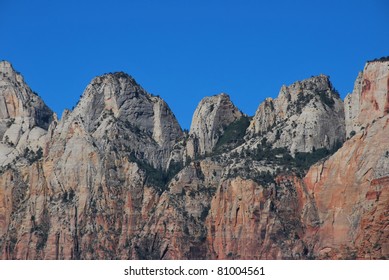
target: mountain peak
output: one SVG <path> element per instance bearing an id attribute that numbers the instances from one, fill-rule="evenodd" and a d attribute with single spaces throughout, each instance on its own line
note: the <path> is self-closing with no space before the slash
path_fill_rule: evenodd
<path id="1" fill-rule="evenodd" d="M 156 167 L 166 167 L 167 163 L 172 147 L 181 136 L 183 132 L 174 115 L 166 103 L 159 97 L 154 96 L 148 93 L 129 75 L 123 72 L 116 72 L 102 75 L 94 78 L 85 90 L 75 109 L 71 112 L 66 121 L 68 123 L 82 121 L 87 135 L 91 135 L 100 142 L 108 136 L 112 142 L 122 147 L 126 147 L 143 160 Z"/>
<path id="2" fill-rule="evenodd" d="M 24 81 L 23 76 L 12 67 L 12 64 L 7 61 L 0 61 L 0 96 L 4 97 L 0 101 L 0 119 L 6 119 L 10 118 L 14 119 L 21 118 L 27 118 L 31 121 L 31 126 L 37 125 L 45 129 L 47 129 L 51 120 L 53 113 L 44 103 L 40 97 L 30 89 L 28 85 Z"/>
<path id="3" fill-rule="evenodd" d="M 0 85 L 5 85 L 3 84 L 7 82 L 4 80 L 7 80 L 9 82 L 16 83 L 14 82 L 24 83 L 23 78 L 20 74 L 19 72 L 15 71 L 11 63 L 7 61 L 0 61 Z"/>
<path id="4" fill-rule="evenodd" d="M 215 105 L 219 103 L 224 102 L 232 103 L 229 95 L 225 93 L 221 93 L 214 95 L 205 97 L 200 101 L 197 107 L 197 108 L 205 106 L 206 108 L 207 106 L 212 104 Z"/>
<path id="5" fill-rule="evenodd" d="M 12 64 L 9 61 L 3 60 L 1 61 L 0 62 L 0 72 L 5 72 L 10 70 L 14 71 Z"/>
<path id="6" fill-rule="evenodd" d="M 203 98 L 198 105 L 193 116 L 190 131 L 192 142 L 189 144 L 188 155 L 193 158 L 197 155 L 203 155 L 212 151 L 219 138 L 223 133 L 225 128 L 230 124 L 243 116 L 239 109 L 234 105 L 230 99 L 229 95 L 225 93 Z"/>
<path id="7" fill-rule="evenodd" d="M 282 86 L 278 97 L 273 100 L 266 99 L 258 108 L 248 130 L 248 136 L 261 135 L 266 137 L 270 143 L 276 147 L 284 147 L 289 149 L 292 153 L 299 152 L 309 152 L 314 149 L 321 148 L 331 149 L 335 143 L 344 141 L 345 134 L 344 129 L 344 112 L 342 100 L 340 99 L 339 95 L 333 87 L 328 76 L 324 75 L 320 75 L 296 82 L 289 86 Z M 330 127 L 328 123 L 332 124 Z"/>
<path id="8" fill-rule="evenodd" d="M 240 112 L 225 93 L 203 98 L 194 113 L 190 134 L 183 133 L 170 109 L 161 98 L 148 94 L 128 75 L 121 72 L 106 74 L 92 80 L 74 111 L 65 111 L 59 122 L 54 118 L 47 130 L 36 122 L 50 116 L 39 99 L 24 82 L 14 82 L 8 76 L 20 77 L 8 63 L 1 63 L 0 92 L 0 259 L 275 259 L 376 259 L 389 257 L 388 207 L 389 195 L 389 115 L 389 75 L 388 62 L 375 61 L 368 64 L 358 77 L 350 106 L 355 106 L 355 118 L 347 118 L 357 125 L 369 125 L 356 137 L 346 140 L 343 104 L 331 84 L 328 76 L 320 75 L 282 87 L 277 98 L 267 98 L 259 107 L 249 127 L 250 119 Z"/>
<path id="9" fill-rule="evenodd" d="M 119 113 L 120 109 L 129 99 L 138 98 L 142 96 L 148 99 L 151 97 L 131 76 L 123 72 L 115 72 L 113 73 L 108 73 L 95 77 L 86 88 L 79 101 L 76 107 L 75 112 L 80 115 L 84 116 L 87 118 L 91 117 L 94 121 L 100 116 L 103 111 L 112 111 L 116 117 Z"/>
<path id="10" fill-rule="evenodd" d="M 7 61 L 3 60 L 4 61 L 0 61 L 0 73 L 5 73 L 13 71 L 11 72 L 15 71 L 14 70 L 11 63 Z"/>
<path id="11" fill-rule="evenodd" d="M 383 117 L 389 113 L 389 60 L 385 56 L 384 58 L 373 60 L 366 63 L 363 72 L 359 73 L 354 86 L 353 92 L 347 95 L 345 99 L 346 126 L 347 130 L 347 135 L 359 131 L 379 118 Z"/>
<path id="12" fill-rule="evenodd" d="M 296 93 L 299 93 L 298 90 L 310 90 L 314 94 L 318 93 L 319 91 L 326 90 L 332 90 L 334 89 L 330 80 L 330 77 L 326 75 L 322 74 L 319 75 L 310 77 L 301 81 L 298 81 L 294 83 L 289 86 L 285 86 L 285 88 L 287 88 L 291 90 L 292 91 L 296 90 Z"/>
<path id="13" fill-rule="evenodd" d="M 22 76 L 12 68 L 12 64 L 6 61 L 1 61 L 0 64 L 0 152 L 0 165 L 4 165 L 9 163 L 18 156 L 20 152 L 27 147 L 32 150 L 36 150 L 44 145 L 44 137 L 53 118 L 53 113 L 45 104 L 39 96 L 32 91 L 24 81 Z"/>
<path id="14" fill-rule="evenodd" d="M 134 85 L 139 86 L 139 85 L 135 80 L 133 77 L 126 73 L 121 71 L 117 71 L 119 72 L 106 73 L 102 75 L 96 77 L 92 79 L 91 84 L 95 84 L 110 83 L 121 81 Z"/>

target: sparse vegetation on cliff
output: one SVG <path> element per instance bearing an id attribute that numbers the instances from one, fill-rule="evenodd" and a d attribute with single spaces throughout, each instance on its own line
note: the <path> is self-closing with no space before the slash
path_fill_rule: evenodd
<path id="1" fill-rule="evenodd" d="M 250 118 L 246 116 L 242 116 L 242 117 L 232 123 L 228 126 L 226 128 L 224 132 L 219 139 L 215 147 L 214 148 L 214 153 L 216 154 L 227 151 L 231 150 L 244 142 L 243 138 L 245 135 L 246 130 L 250 123 Z"/>
<path id="2" fill-rule="evenodd" d="M 0 108 L 7 108 L 0 123 L 1 148 L 0 162 L 0 201 L 4 201 L 1 214 L 0 247 L 3 259 L 41 258 L 50 259 L 220 259 L 281 258 L 288 259 L 389 257 L 385 250 L 385 228 L 389 225 L 383 218 L 387 209 L 389 149 L 386 145 L 388 111 L 379 100 L 388 100 L 382 96 L 367 100 L 359 99 L 351 118 L 343 111 L 352 109 L 353 100 L 344 108 L 327 76 L 321 75 L 284 87 L 278 98 L 269 100 L 269 106 L 260 106 L 253 118 L 247 117 L 234 106 L 226 93 L 206 98 L 199 105 L 190 131 L 183 132 L 165 102 L 147 93 L 123 72 L 95 79 L 82 96 L 82 101 L 75 111 L 65 113 L 60 121 L 49 113 L 39 113 L 44 107 L 24 85 L 4 82 L 10 88 L 0 101 Z M 376 94 L 387 93 L 386 84 L 374 81 L 376 73 L 386 73 L 387 64 L 375 63 L 366 67 L 370 72 L 366 74 L 379 89 Z M 376 115 L 356 110 L 378 103 Z M 344 138 L 357 134 L 362 136 L 348 141 Z M 339 237 L 345 244 L 336 244 L 331 241 Z M 363 96 L 357 85 L 353 95 Z"/>
<path id="3" fill-rule="evenodd" d="M 367 61 L 368 63 L 375 62 L 384 62 L 389 61 L 389 56 L 384 56 L 380 58 L 377 58 Z"/>

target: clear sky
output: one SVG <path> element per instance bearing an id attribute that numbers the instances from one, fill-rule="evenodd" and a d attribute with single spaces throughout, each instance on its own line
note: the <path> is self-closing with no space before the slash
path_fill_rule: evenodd
<path id="1" fill-rule="evenodd" d="M 39 94 L 50 107 L 60 115 L 65 108 L 72 108 L 92 78 L 107 72 L 124 71 L 131 75 L 149 92 L 162 97 L 169 105 L 184 128 L 189 128 L 193 112 L 201 98 L 223 92 L 228 93 L 235 104 L 248 115 L 253 115 L 259 104 L 266 97 L 276 97 L 282 85 L 323 73 L 331 76 L 331 80 L 343 97 L 352 90 L 358 71 L 362 70 L 366 60 L 389 55 L 389 1 L 385 0 L 325 0 L 296 1 L 258 0 L 79 0 L 55 1 L 0 0 L 0 60 L 9 60 L 16 70 L 22 73 L 30 87 Z"/>

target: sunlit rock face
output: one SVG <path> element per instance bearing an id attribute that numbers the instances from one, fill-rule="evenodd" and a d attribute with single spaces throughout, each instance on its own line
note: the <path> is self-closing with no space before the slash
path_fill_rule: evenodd
<path id="1" fill-rule="evenodd" d="M 331 149 L 339 143 L 343 143 L 345 139 L 345 135 L 344 112 L 343 103 L 327 76 L 321 75 L 301 81 L 295 83 L 289 86 L 283 86 L 277 98 L 275 99 L 268 98 L 259 106 L 247 132 L 250 137 L 259 136 L 266 137 L 267 141 L 275 147 L 285 147 L 293 154 L 297 152 L 310 152 L 314 149 L 318 149 L 322 148 Z"/>
<path id="2" fill-rule="evenodd" d="M 0 154 L 0 166 L 4 166 L 16 162 L 17 158 L 25 154 L 32 157 L 37 153 L 41 154 L 47 140 L 47 132 L 52 121 L 56 118 L 53 113 L 44 103 L 39 96 L 30 89 L 20 74 L 15 71 L 10 63 L 2 60 L 0 63 Z"/>
<path id="3" fill-rule="evenodd" d="M 345 97 L 346 130 L 348 137 L 352 131 L 357 132 L 364 128 L 376 120 L 388 114 L 389 112 L 389 60 L 385 61 L 373 61 L 366 63 L 363 71 L 358 76 L 355 83 L 353 92 Z"/>
<path id="4" fill-rule="evenodd" d="M 231 102 L 230 97 L 226 94 L 223 93 L 218 95 L 203 98 L 197 107 L 194 113 L 189 133 L 189 139 L 187 147 L 187 155 L 192 158 L 205 155 L 211 153 L 216 145 L 219 139 L 225 131 L 226 127 L 243 116 L 243 115 L 235 105 Z"/>
<path id="5" fill-rule="evenodd" d="M 356 259 L 387 259 L 389 255 L 388 209 L 389 205 L 389 152 L 387 102 L 389 63 L 384 60 L 368 63 L 357 79 L 353 93 L 343 103 L 327 76 L 321 75 L 283 87 L 276 99 L 267 99 L 260 104 L 254 117 L 250 118 L 239 111 L 226 94 L 203 98 L 195 112 L 190 130 L 184 133 L 167 104 L 160 98 L 147 93 L 133 78 L 124 73 L 110 73 L 93 79 L 72 111 L 66 110 L 60 121 L 8 63 L 0 61 L 0 259 Z"/>

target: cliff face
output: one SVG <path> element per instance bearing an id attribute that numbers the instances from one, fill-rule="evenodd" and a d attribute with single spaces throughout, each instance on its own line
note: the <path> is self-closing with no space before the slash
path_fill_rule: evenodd
<path id="1" fill-rule="evenodd" d="M 389 222 L 388 211 L 389 163 L 388 148 L 389 143 L 387 138 L 389 118 L 385 116 L 358 133 L 348 141 L 344 145 L 340 150 L 326 161 L 312 167 L 304 179 L 302 184 L 306 187 L 316 206 L 319 224 L 306 234 L 307 242 L 314 242 L 313 252 L 319 258 L 353 258 L 370 259 L 387 258 L 389 251 L 389 232 L 387 228 Z"/>
<path id="2" fill-rule="evenodd" d="M 388 92 L 383 81 L 389 72 L 388 62 L 369 62 L 357 80 L 353 93 L 346 98 L 345 107 L 326 76 L 314 77 L 282 88 L 278 98 L 264 100 L 251 121 L 234 106 L 227 95 L 223 94 L 203 99 L 196 110 L 189 134 L 184 134 L 166 103 L 158 97 L 150 95 L 125 73 L 107 74 L 92 80 L 73 111 L 65 111 L 61 120 L 57 120 L 41 99 L 34 94 L 7 62 L 0 62 L 0 109 L 2 138 L 0 155 L 3 159 L 0 175 L 0 252 L 2 259 L 292 259 L 389 258 L 388 208 L 389 144 L 387 138 L 389 118 L 385 108 Z M 21 126 L 18 140 L 12 145 L 8 142 L 16 124 Z M 371 88 L 363 90 L 358 81 L 368 79 Z M 356 131 L 354 136 L 345 141 L 345 129 Z M 39 138 L 35 137 L 35 129 L 40 131 Z M 14 124 L 6 125 L 14 117 Z"/>
<path id="3" fill-rule="evenodd" d="M 43 146 L 49 125 L 54 116 L 52 111 L 48 108 L 37 94 L 31 91 L 19 73 L 15 72 L 10 63 L 3 61 L 0 64 L 0 137 L 1 141 L 0 146 L 0 168 L 14 162 L 17 157 L 26 153 L 32 157 Z"/>
<path id="4" fill-rule="evenodd" d="M 310 169 L 303 182 L 314 199 L 321 227 L 316 227 L 314 232 L 307 233 L 307 238 L 315 242 L 314 253 L 320 258 L 348 258 L 352 257 L 367 259 L 387 258 L 389 251 L 389 232 L 387 228 L 389 221 L 388 212 L 389 154 L 388 150 L 389 144 L 387 137 L 389 120 L 388 112 L 386 109 L 389 96 L 388 85 L 389 65 L 388 61 L 374 61 L 366 64 L 364 71 L 358 76 L 353 93 L 347 96 L 345 104 L 347 130 L 349 135 L 353 129 L 356 135 L 351 137 L 337 153 L 324 162 L 314 166 Z"/>
<path id="5" fill-rule="evenodd" d="M 243 115 L 233 104 L 228 95 L 223 93 L 218 95 L 204 98 L 197 107 L 194 113 L 191 126 L 189 133 L 189 139 L 186 150 L 189 157 L 194 158 L 197 156 L 202 156 L 211 153 L 220 138 L 225 131 L 226 127 L 243 116 Z"/>
<path id="6" fill-rule="evenodd" d="M 95 78 L 85 90 L 74 111 L 66 115 L 56 130 L 58 135 L 66 144 L 67 140 L 63 136 L 78 129 L 87 135 L 99 150 L 104 150 L 110 147 L 122 152 L 131 152 L 133 156 L 144 161 L 157 168 L 165 169 L 174 145 L 183 135 L 181 128 L 167 104 L 160 98 L 149 94 L 136 83 L 134 79 L 124 73 L 114 73 Z M 54 142 L 59 141 L 55 138 Z"/>
<path id="7" fill-rule="evenodd" d="M 374 61 L 366 63 L 363 72 L 359 74 L 355 83 L 354 89 L 352 93 L 346 96 L 345 101 L 346 125 L 347 135 L 349 136 L 352 131 L 357 132 L 375 120 L 388 114 L 389 110 L 389 102 L 388 98 L 389 84 L 389 61 Z"/>
<path id="8" fill-rule="evenodd" d="M 257 135 L 264 137 L 271 143 L 273 147 L 285 147 L 293 154 L 297 152 L 310 152 L 314 149 L 325 148 L 330 149 L 339 143 L 343 142 L 345 138 L 344 112 L 343 103 L 327 76 L 321 75 L 303 81 L 297 82 L 289 86 L 283 86 L 280 91 L 279 96 L 275 99 L 268 98 L 258 108 L 248 129 L 248 133 L 251 137 Z"/>
<path id="9" fill-rule="evenodd" d="M 53 121 L 50 125 L 49 136 L 44 143 L 43 157 L 29 160 L 21 159 L 18 165 L 11 165 L 4 169 L 1 176 L 0 208 L 1 238 L 0 248 L 3 258 L 34 259 L 76 259 L 80 258 L 99 259 L 128 258 L 128 247 L 134 235 L 138 232 L 164 187 L 165 171 L 172 147 L 176 140 L 182 136 L 182 131 L 167 105 L 159 98 L 149 95 L 143 90 L 128 76 L 121 73 L 115 73 L 96 78 L 87 88 L 73 112 L 65 112 L 61 121 Z"/>

